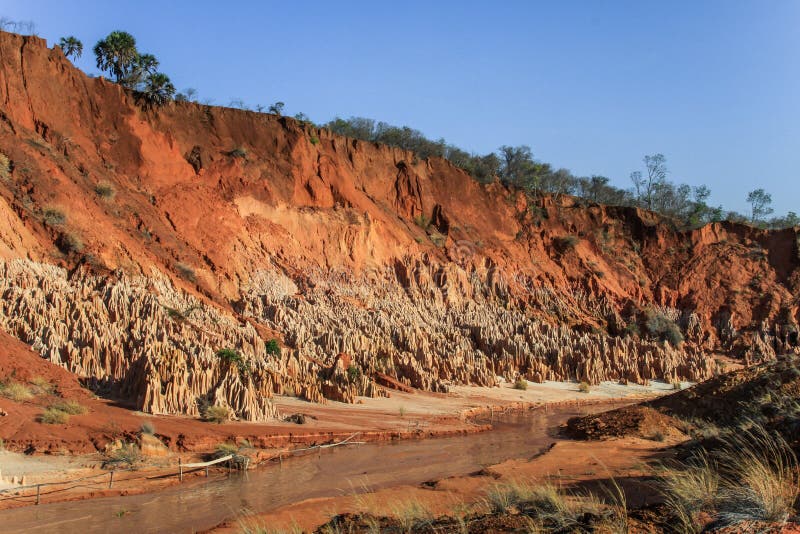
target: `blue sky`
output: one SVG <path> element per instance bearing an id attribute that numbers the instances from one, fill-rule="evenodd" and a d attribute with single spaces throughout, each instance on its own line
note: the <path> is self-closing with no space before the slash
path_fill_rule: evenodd
<path id="1" fill-rule="evenodd" d="M 530 144 L 536 158 L 581 175 L 603 174 L 618 186 L 629 187 L 629 173 L 640 168 L 643 154 L 665 153 L 673 180 L 710 186 L 714 203 L 746 212 L 746 192 L 760 186 L 772 193 L 776 213 L 800 210 L 800 0 L 629 1 L 385 2 L 298 2 L 140 1 L 136 2 L 3 0 L 0 16 L 35 21 L 39 35 L 51 42 L 70 33 L 85 42 L 84 56 L 77 64 L 89 72 L 96 72 L 90 47 L 115 28 L 135 35 L 141 51 L 153 52 L 178 88 L 195 87 L 200 97 L 224 106 L 237 97 L 251 105 L 285 101 L 287 113 L 304 112 L 319 123 L 336 116 L 365 116 L 412 127 L 471 151 L 486 153 L 504 144 Z"/>

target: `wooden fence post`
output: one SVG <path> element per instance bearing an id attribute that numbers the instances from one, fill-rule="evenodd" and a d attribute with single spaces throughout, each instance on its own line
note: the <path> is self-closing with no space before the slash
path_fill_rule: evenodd
<path id="1" fill-rule="evenodd" d="M 40 493 L 41 485 L 37 485 L 36 506 L 40 504 Z"/>
<path id="2" fill-rule="evenodd" d="M 113 469 L 110 473 L 109 488 L 110 489 L 111 489 L 113 485 L 114 471 Z"/>
<path id="3" fill-rule="evenodd" d="M 205 466 L 205 473 L 207 479 L 209 476 L 209 466 Z"/>
<path id="4" fill-rule="evenodd" d="M 182 483 L 183 477 L 183 471 L 181 458 L 179 456 L 179 481 L 181 481 Z"/>

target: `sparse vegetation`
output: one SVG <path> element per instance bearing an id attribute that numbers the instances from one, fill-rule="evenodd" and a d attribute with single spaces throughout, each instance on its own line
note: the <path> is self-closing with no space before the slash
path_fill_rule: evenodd
<path id="1" fill-rule="evenodd" d="M 360 379 L 362 373 L 360 368 L 356 364 L 351 364 L 347 370 L 347 375 L 349 383 L 354 383 Z"/>
<path id="2" fill-rule="evenodd" d="M 34 394 L 39 395 L 46 395 L 53 394 L 54 390 L 54 385 L 41 376 L 37 376 L 30 380 Z"/>
<path id="3" fill-rule="evenodd" d="M 526 379 L 521 376 L 516 379 L 516 380 L 513 385 L 514 389 L 521 390 L 527 390 L 528 386 L 528 383 Z"/>
<path id="4" fill-rule="evenodd" d="M 425 214 L 421 214 L 414 217 L 414 221 L 416 225 L 425 230 L 428 230 L 431 224 L 431 219 L 424 215 Z"/>
<path id="5" fill-rule="evenodd" d="M 11 163 L 9 158 L 4 154 L 0 152 L 0 179 L 7 180 L 10 178 L 11 168 Z"/>
<path id="6" fill-rule="evenodd" d="M 432 232 L 429 237 L 431 241 L 435 246 L 440 248 L 444 246 L 446 242 L 446 236 L 438 232 Z"/>
<path id="7" fill-rule="evenodd" d="M 107 465 L 115 465 L 126 464 L 129 466 L 133 466 L 141 460 L 141 449 L 134 443 L 124 442 L 118 447 L 112 448 L 108 453 L 104 463 Z"/>
<path id="8" fill-rule="evenodd" d="M 579 385 L 578 390 L 583 393 L 589 393 L 591 389 L 589 383 L 582 381 Z"/>
<path id="9" fill-rule="evenodd" d="M 627 337 L 630 336 L 640 336 L 640 329 L 638 324 L 635 320 L 631 320 L 631 321 L 627 323 L 623 331 L 623 335 Z"/>
<path id="10" fill-rule="evenodd" d="M 85 246 L 83 241 L 79 235 L 73 232 L 63 232 L 58 236 L 57 245 L 60 250 L 66 254 L 73 253 L 77 253 L 82 252 Z"/>
<path id="11" fill-rule="evenodd" d="M 564 250 L 570 250 L 576 247 L 580 240 L 580 238 L 574 235 L 561 236 L 563 237 L 558 238 L 559 243 Z"/>
<path id="12" fill-rule="evenodd" d="M 701 449 L 687 464 L 667 471 L 662 482 L 666 502 L 675 517 L 680 521 L 685 532 L 701 532 L 702 526 L 697 515 L 702 512 L 709 515 L 724 525 L 734 526 L 745 521 L 764 521 L 774 523 L 781 523 L 794 513 L 793 506 L 798 494 L 798 463 L 794 453 L 783 438 L 756 425 L 749 430 L 730 432 L 724 436 L 723 447 L 711 453 Z"/>
<path id="13" fill-rule="evenodd" d="M 100 182 L 95 185 L 95 190 L 96 194 L 102 198 L 107 199 L 111 199 L 115 196 L 116 192 L 115 188 L 111 183 L 107 182 Z"/>
<path id="14" fill-rule="evenodd" d="M 142 423 L 141 428 L 141 433 L 144 435 L 148 435 L 152 436 L 155 435 L 155 428 L 154 424 L 150 421 L 146 421 Z"/>
<path id="15" fill-rule="evenodd" d="M 70 414 L 60 410 L 51 407 L 45 410 L 39 417 L 39 422 L 46 424 L 65 424 L 69 422 L 70 418 Z"/>
<path id="16" fill-rule="evenodd" d="M 273 338 L 269 340 L 265 343 L 265 351 L 267 355 L 276 357 L 280 356 L 281 350 L 278 340 Z"/>
<path id="17" fill-rule="evenodd" d="M 647 314 L 647 319 L 646 326 L 650 334 L 677 347 L 683 342 L 683 336 L 677 324 L 663 313 L 655 310 L 649 310 Z"/>
<path id="18" fill-rule="evenodd" d="M 67 218 L 64 212 L 60 208 L 54 207 L 46 207 L 43 212 L 43 221 L 49 226 L 59 226 L 65 223 Z"/>
<path id="19" fill-rule="evenodd" d="M 234 455 L 238 453 L 239 447 L 234 443 L 228 442 L 220 443 L 215 447 L 215 451 L 213 455 L 214 458 L 221 458 L 230 455 Z"/>
<path id="20" fill-rule="evenodd" d="M 283 112 L 283 110 L 285 106 L 284 102 L 279 101 L 269 106 L 268 111 L 269 113 L 281 116 Z"/>
<path id="21" fill-rule="evenodd" d="M 76 401 L 72 400 L 70 401 L 62 401 L 51 405 L 49 409 L 54 410 L 61 411 L 67 414 L 72 415 L 79 415 L 83 414 L 87 412 L 87 408 Z"/>
<path id="22" fill-rule="evenodd" d="M 237 158 L 246 159 L 248 153 L 245 147 L 239 146 L 228 152 L 228 156 L 233 158 Z"/>
<path id="23" fill-rule="evenodd" d="M 217 351 L 216 356 L 221 360 L 230 363 L 237 363 L 242 361 L 242 357 L 240 353 L 236 350 L 231 348 L 224 348 Z"/>
<path id="24" fill-rule="evenodd" d="M 21 402 L 32 399 L 34 395 L 30 388 L 24 384 L 11 380 L 1 383 L 0 384 L 0 395 L 16 402 Z"/>
<path id="25" fill-rule="evenodd" d="M 197 280 L 195 271 L 191 267 L 186 264 L 182 263 L 176 263 L 175 268 L 181 278 L 194 283 Z"/>
<path id="26" fill-rule="evenodd" d="M 205 408 L 202 413 L 202 417 L 204 421 L 220 424 L 229 420 L 230 418 L 230 411 L 227 407 L 220 405 L 212 405 Z"/>

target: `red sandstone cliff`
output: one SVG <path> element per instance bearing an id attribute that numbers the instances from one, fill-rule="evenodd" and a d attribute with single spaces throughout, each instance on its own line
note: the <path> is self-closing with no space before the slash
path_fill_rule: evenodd
<path id="1" fill-rule="evenodd" d="M 0 325 L 51 360 L 150 411 L 196 413 L 203 401 L 229 404 L 240 417 L 255 419 L 275 415 L 267 398 L 274 392 L 291 392 L 315 400 L 382 394 L 370 377 L 382 372 L 416 388 L 445 389 L 450 381 L 492 385 L 498 375 L 512 378 L 519 373 L 530 379 L 702 379 L 714 372 L 709 353 L 728 352 L 755 360 L 796 349 L 800 278 L 797 230 L 765 231 L 724 223 L 682 233 L 658 215 L 635 209 L 600 206 L 569 197 L 532 199 L 499 185 L 481 186 L 444 160 L 421 161 L 406 151 L 344 138 L 274 115 L 176 102 L 155 111 L 142 111 L 122 88 L 106 80 L 89 78 L 39 38 L 0 33 L 0 152 L 10 159 L 8 176 L 0 182 L 0 252 L 4 295 Z M 680 324 L 687 340 L 680 348 L 623 334 L 625 326 L 654 306 Z M 217 361 L 215 350 L 234 345 L 249 363 L 247 372 Z M 279 359 L 265 355 L 263 341 L 275 334 L 288 347 Z M 333 361 L 343 351 L 361 371 L 356 380 Z"/>

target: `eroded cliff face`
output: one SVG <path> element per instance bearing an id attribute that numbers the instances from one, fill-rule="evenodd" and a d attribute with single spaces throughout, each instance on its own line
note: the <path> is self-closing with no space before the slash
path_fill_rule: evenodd
<path id="1" fill-rule="evenodd" d="M 117 84 L 85 76 L 41 39 L 0 33 L 0 151 L 11 163 L 0 185 L 1 326 L 34 347 L 45 357 L 149 412 L 195 414 L 202 403 L 226 404 L 241 418 L 260 419 L 277 416 L 268 398 L 274 393 L 290 393 L 318 402 L 328 399 L 353 402 L 356 396 L 385 394 L 375 380 L 383 376 L 417 388 L 445 391 L 450 383 L 492 384 L 522 375 L 531 380 L 702 380 L 713 374 L 712 354 L 722 352 L 755 361 L 796 349 L 800 276 L 796 230 L 769 232 L 731 224 L 713 224 L 694 231 L 678 232 L 669 221 L 642 210 L 601 206 L 569 197 L 534 197 L 495 184 L 483 187 L 444 160 L 421 161 L 405 151 L 339 137 L 288 118 L 178 102 L 144 113 Z M 679 323 L 687 341 L 678 347 L 632 334 L 631 322 L 642 324 L 646 309 L 657 309 Z M 227 346 L 240 350 L 245 363 L 235 366 L 216 357 L 216 351 Z M 264 342 L 275 336 L 285 345 L 280 358 L 266 354 Z"/>

